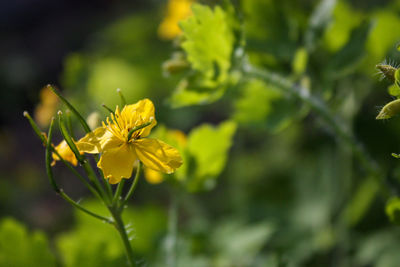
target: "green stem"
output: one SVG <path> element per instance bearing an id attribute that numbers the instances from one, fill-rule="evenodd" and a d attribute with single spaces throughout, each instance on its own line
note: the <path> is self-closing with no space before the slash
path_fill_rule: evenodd
<path id="1" fill-rule="evenodd" d="M 117 204 L 120 199 L 123 188 L 124 187 L 125 179 L 122 179 L 118 185 L 114 195 L 113 202 L 112 200 L 113 205 L 117 205 Z"/>
<path id="2" fill-rule="evenodd" d="M 106 205 L 111 204 L 111 200 L 109 196 L 104 190 L 104 189 L 101 184 L 92 167 L 86 159 L 82 165 L 86 173 L 90 180 L 90 181 L 94 183 L 101 196 L 102 196 L 104 200 Z"/>
<path id="3" fill-rule="evenodd" d="M 173 191 L 170 195 L 170 203 L 168 213 L 168 232 L 166 242 L 166 266 L 173 267 L 177 266 L 176 265 L 176 251 L 177 235 L 178 213 L 178 202 L 176 194 Z"/>
<path id="4" fill-rule="evenodd" d="M 299 85 L 294 84 L 280 75 L 256 68 L 249 64 L 244 64 L 243 70 L 244 76 L 258 78 L 277 87 L 299 99 L 308 105 L 329 125 L 330 125 L 338 137 L 348 144 L 351 148 L 354 154 L 368 173 L 376 179 L 383 186 L 380 186 L 381 192 L 386 199 L 390 196 L 390 192 L 386 186 L 382 172 L 377 164 L 370 156 L 362 145 L 358 142 L 349 129 L 346 128 L 327 107 L 326 103 L 323 100 L 309 94 L 309 91 Z"/>
<path id="5" fill-rule="evenodd" d="M 114 221 L 110 219 L 103 216 L 97 214 L 88 210 L 73 200 L 66 194 L 64 192 L 61 188 L 60 191 L 58 193 L 59 195 L 73 206 L 86 213 L 91 216 L 101 220 L 102 221 L 110 224 L 114 224 Z"/>
<path id="6" fill-rule="evenodd" d="M 98 191 L 89 183 L 88 183 L 84 177 L 77 172 L 73 166 L 62 158 L 62 157 L 54 147 L 53 145 L 50 146 L 51 152 L 55 153 L 64 164 L 70 169 L 72 173 L 78 177 L 89 189 L 95 196 L 104 201 L 104 200 L 100 195 Z M 46 148 L 47 146 L 47 140 L 45 136 L 36 124 L 31 117 L 28 112 L 24 111 L 24 115 L 28 120 L 32 127 L 34 131 L 37 135 L 44 145 Z"/>
<path id="7" fill-rule="evenodd" d="M 130 266 L 136 266 L 136 264 L 134 260 L 133 252 L 128 235 L 126 231 L 126 229 L 121 217 L 121 211 L 115 208 L 111 208 L 109 209 L 113 217 L 114 221 L 114 225 L 119 233 L 121 237 Z"/>
<path id="8" fill-rule="evenodd" d="M 108 111 L 115 116 L 115 114 L 113 110 L 104 104 L 102 104 L 102 107 L 106 109 Z"/>
<path id="9" fill-rule="evenodd" d="M 126 105 L 126 100 L 123 94 L 122 93 L 121 88 L 120 90 L 118 87 L 117 92 L 119 95 L 121 100 L 122 108 Z"/>
<path id="10" fill-rule="evenodd" d="M 124 207 L 130 198 L 133 194 L 137 186 L 140 174 L 141 164 L 141 162 L 139 162 L 137 167 L 135 176 L 131 186 L 125 198 L 122 202 L 120 206 L 120 208 L 122 211 Z"/>
<path id="11" fill-rule="evenodd" d="M 62 101 L 64 104 L 68 106 L 68 107 L 77 117 L 82 126 L 87 133 L 91 132 L 91 130 L 85 120 L 77 110 L 72 106 L 67 99 L 62 96 L 62 95 L 56 88 L 49 84 L 49 85 L 46 86 L 51 89 Z"/>
<path id="12" fill-rule="evenodd" d="M 46 170 L 50 183 L 57 194 L 58 194 L 64 199 L 68 202 L 75 207 L 88 214 L 96 218 L 108 223 L 112 223 L 114 222 L 107 218 L 90 211 L 85 208 L 70 198 L 63 190 L 59 188 L 54 178 L 53 171 L 52 173 L 51 160 L 52 162 L 51 153 L 52 153 L 51 149 L 52 147 L 51 142 L 53 133 L 54 123 L 54 118 L 52 118 L 50 125 L 46 147 L 45 159 L 46 165 Z"/>

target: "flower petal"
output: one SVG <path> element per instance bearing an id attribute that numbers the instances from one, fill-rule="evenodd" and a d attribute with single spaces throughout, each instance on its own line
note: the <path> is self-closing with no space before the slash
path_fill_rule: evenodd
<path id="1" fill-rule="evenodd" d="M 140 161 L 147 167 L 154 170 L 166 173 L 171 173 L 181 166 L 183 161 L 177 149 L 157 139 L 147 138 L 143 139 L 138 139 L 133 142 L 135 149 L 137 155 Z"/>
<path id="2" fill-rule="evenodd" d="M 104 127 L 100 127 L 87 134 L 76 143 L 76 145 L 79 151 L 89 153 L 100 153 L 106 149 L 110 149 L 115 148 L 121 145 L 121 141 L 117 138 L 113 136 L 111 132 L 110 132 Z"/>
<path id="3" fill-rule="evenodd" d="M 154 105 L 151 100 L 147 99 L 144 99 L 139 101 L 135 104 L 133 104 L 125 106 L 121 112 L 121 117 L 129 118 L 133 116 L 134 118 L 138 118 L 139 119 L 137 123 L 136 122 L 136 126 L 146 123 L 152 120 L 152 123 L 148 126 L 142 129 L 141 129 L 139 134 L 141 137 L 145 137 L 149 135 L 151 130 L 157 123 L 155 117 L 155 110 Z"/>
<path id="4" fill-rule="evenodd" d="M 112 149 L 107 149 L 101 156 L 100 160 L 97 165 L 103 172 L 105 178 L 109 178 L 109 183 L 114 184 L 118 183 L 124 178 L 129 178 L 131 177 L 134 165 L 137 158 L 135 151 L 132 146 L 127 144 L 123 144 L 122 146 Z"/>
<path id="5" fill-rule="evenodd" d="M 70 162 L 73 166 L 77 166 L 78 161 L 77 160 L 74 153 L 73 152 L 68 145 L 64 139 L 60 144 L 55 147 L 55 149 L 60 155 L 64 160 Z M 51 164 L 53 166 L 55 165 L 56 161 L 60 160 L 60 159 L 54 152 L 52 153 L 53 161 Z"/>

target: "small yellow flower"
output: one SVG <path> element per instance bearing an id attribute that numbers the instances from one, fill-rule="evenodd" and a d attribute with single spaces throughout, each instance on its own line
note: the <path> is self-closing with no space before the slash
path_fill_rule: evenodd
<path id="1" fill-rule="evenodd" d="M 54 94 L 50 88 L 46 86 L 40 91 L 40 102 L 36 108 L 35 109 L 34 115 L 35 119 L 39 125 L 43 127 L 47 127 L 49 124 L 51 119 L 55 113 L 59 103 L 59 100 L 56 94 Z"/>
<path id="2" fill-rule="evenodd" d="M 148 168 L 145 168 L 144 171 L 144 176 L 147 182 L 151 184 L 158 184 L 162 182 L 163 182 L 164 178 L 162 173 Z"/>
<path id="3" fill-rule="evenodd" d="M 147 168 L 165 173 L 172 173 L 182 165 L 182 159 L 178 151 L 171 146 L 157 139 L 149 138 L 144 138 L 149 135 L 152 128 L 156 125 L 156 121 L 154 117 L 154 105 L 149 99 L 145 99 L 134 104 L 125 106 L 121 112 L 117 106 L 115 113 L 110 115 L 111 119 L 107 118 L 106 123 L 102 122 L 102 126 L 96 129 L 79 140 L 76 144 L 79 151 L 89 153 L 101 153 L 101 157 L 98 166 L 103 172 L 106 179 L 107 177 L 112 185 L 118 183 L 124 178 L 130 178 L 136 161 L 140 160 Z M 131 129 L 149 123 L 149 125 L 134 132 L 130 138 L 128 138 Z"/>
<path id="4" fill-rule="evenodd" d="M 63 159 L 71 163 L 72 165 L 77 166 L 78 161 L 77 160 L 73 152 L 68 145 L 64 139 L 60 144 L 55 147 L 55 149 L 60 155 Z M 58 161 L 61 159 L 54 153 L 52 153 L 53 161 L 51 164 L 53 166 L 55 165 L 56 161 Z"/>
<path id="5" fill-rule="evenodd" d="M 170 40 L 176 37 L 181 34 L 181 30 L 178 24 L 178 22 L 184 19 L 190 15 L 191 11 L 190 6 L 195 1 L 191 0 L 169 0 L 167 8 L 167 15 L 161 23 L 158 29 L 158 34 L 161 38 L 166 40 Z"/>

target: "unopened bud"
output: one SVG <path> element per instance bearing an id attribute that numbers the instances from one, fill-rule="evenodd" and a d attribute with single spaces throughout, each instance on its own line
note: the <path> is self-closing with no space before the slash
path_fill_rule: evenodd
<path id="1" fill-rule="evenodd" d="M 389 79 L 390 81 L 395 82 L 395 73 L 397 69 L 397 68 L 394 67 L 390 65 L 386 64 L 380 64 L 376 65 L 376 67 L 384 76 L 385 77 Z"/>

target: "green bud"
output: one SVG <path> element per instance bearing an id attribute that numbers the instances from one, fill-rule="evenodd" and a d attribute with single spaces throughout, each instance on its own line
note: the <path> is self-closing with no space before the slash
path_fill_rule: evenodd
<path id="1" fill-rule="evenodd" d="M 381 110 L 377 116 L 376 119 L 388 119 L 400 113 L 400 99 L 398 99 L 393 101 L 392 101 L 385 105 Z"/>
<path id="2" fill-rule="evenodd" d="M 379 64 L 375 66 L 384 76 L 385 77 L 389 79 L 390 81 L 395 82 L 395 73 L 397 70 L 398 69 L 390 65 L 384 64 Z"/>

